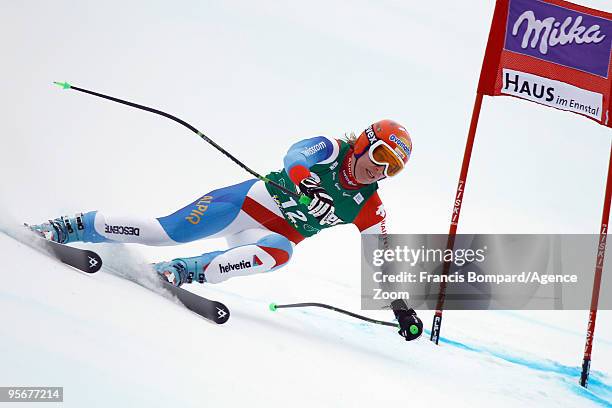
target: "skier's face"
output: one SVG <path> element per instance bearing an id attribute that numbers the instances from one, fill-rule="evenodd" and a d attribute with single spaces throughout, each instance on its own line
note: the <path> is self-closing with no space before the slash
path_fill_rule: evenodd
<path id="1" fill-rule="evenodd" d="M 364 154 L 355 161 L 354 175 L 358 183 L 365 184 L 370 184 L 385 178 L 384 170 L 384 166 L 378 165 L 371 161 L 368 154 Z"/>

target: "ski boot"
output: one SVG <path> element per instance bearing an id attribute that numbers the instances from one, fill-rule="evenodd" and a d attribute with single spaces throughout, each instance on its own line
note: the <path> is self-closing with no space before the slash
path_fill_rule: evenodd
<path id="1" fill-rule="evenodd" d="M 44 238 L 48 240 L 63 244 L 82 240 L 84 231 L 83 214 L 79 213 L 72 217 L 64 216 L 50 220 L 45 223 L 34 225 L 24 224 L 29 228 Z"/>
<path id="2" fill-rule="evenodd" d="M 225 251 L 216 251 L 194 257 L 186 258 L 179 258 L 169 261 L 152 264 L 154 270 L 159 274 L 162 279 L 166 280 L 173 285 L 178 287 L 185 283 L 192 283 L 194 280 L 200 283 L 205 283 L 206 279 L 204 273 L 207 267 L 216 256 L 221 254 Z"/>
<path id="3" fill-rule="evenodd" d="M 187 268 L 185 262 L 179 259 L 177 259 L 167 262 L 161 262 L 152 264 L 153 269 L 159 274 L 161 278 L 167 281 L 174 286 L 178 287 L 187 281 Z"/>

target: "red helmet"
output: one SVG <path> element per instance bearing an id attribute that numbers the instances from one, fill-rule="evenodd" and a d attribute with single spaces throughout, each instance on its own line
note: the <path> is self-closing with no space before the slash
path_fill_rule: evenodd
<path id="1" fill-rule="evenodd" d="M 368 152 L 371 160 L 376 164 L 385 166 L 385 175 L 389 177 L 393 176 L 399 173 L 408 161 L 412 150 L 412 144 L 410 136 L 404 127 L 397 123 L 391 120 L 382 120 L 375 123 L 363 131 L 356 141 L 354 147 L 354 153 L 357 158 Z"/>

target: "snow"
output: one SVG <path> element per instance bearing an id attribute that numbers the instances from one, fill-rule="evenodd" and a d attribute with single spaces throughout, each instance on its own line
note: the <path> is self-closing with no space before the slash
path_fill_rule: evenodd
<path id="1" fill-rule="evenodd" d="M 572 312 L 538 313 L 542 316 L 516 312 L 449 312 L 444 322 L 445 337 L 438 347 L 424 338 L 407 344 L 391 328 L 372 325 L 322 309 L 268 311 L 269 303 L 302 300 L 331 302 L 340 307 L 354 308 L 354 294 L 358 287 L 346 288 L 307 273 L 273 273 L 214 286 L 190 285 L 192 291 L 222 301 L 231 308 L 231 319 L 223 326 L 214 325 L 165 298 L 103 268 L 99 273 L 89 276 L 60 263 L 12 238 L 28 242 L 28 237 L 13 229 L 9 235 L 0 234 L 0 247 L 5 253 L 2 271 L 4 284 L 0 290 L 0 337 L 4 352 L 0 384 L 63 385 L 66 407 L 147 406 L 361 406 L 397 403 L 435 403 L 465 406 L 547 406 L 571 407 L 612 406 L 612 388 L 610 384 L 611 338 L 600 335 L 596 341 L 594 366 L 588 391 L 578 386 L 577 350 L 572 350 L 571 343 L 581 344 L 581 330 L 562 330 L 564 321 L 579 320 Z M 113 269 L 138 261 L 127 246 L 97 248 Z M 600 313 L 600 327 L 610 323 L 610 312 Z M 365 313 L 386 320 L 390 313 Z M 299 298 L 289 292 L 296 286 L 301 288 Z M 15 280 L 14 270 L 24 275 Z M 133 267 L 131 273 L 145 273 Z M 426 324 L 431 316 L 423 312 Z"/>
<path id="2" fill-rule="evenodd" d="M 65 387 L 65 407 L 156 406 L 308 406 L 337 407 L 397 404 L 409 405 L 575 407 L 612 407 L 612 312 L 599 311 L 589 390 L 578 386 L 588 311 L 487 311 L 473 312 L 445 311 L 440 346 L 433 345 L 426 336 L 407 344 L 389 327 L 374 326 L 322 309 L 268 311 L 268 303 L 320 302 L 359 312 L 359 235 L 352 226 L 337 226 L 299 244 L 288 266 L 272 273 L 230 280 L 218 285 L 193 285 L 188 289 L 226 303 L 233 313 L 227 325 L 214 326 L 171 301 L 126 279 L 154 280 L 134 265 L 225 248 L 221 239 L 170 247 L 83 245 L 100 253 L 110 267 L 90 276 L 76 272 L 31 248 L 20 226 L 75 212 L 98 210 L 113 214 L 164 216 L 216 188 L 244 181 L 250 176 L 190 132 L 167 119 L 54 86 L 51 81 L 63 81 L 162 109 L 185 119 L 262 174 L 280 168 L 284 152 L 294 141 L 320 134 L 339 137 L 346 131 L 360 131 L 375 120 L 392 117 L 409 128 L 415 148 L 407 172 L 380 185 L 391 233 L 446 233 L 494 1 L 438 2 L 315 0 L 307 2 L 186 0 L 167 2 L 105 0 L 3 2 L 0 12 L 0 45 L 4 78 L 0 108 L 0 260 L 0 385 L 53 385 Z M 460 233 L 598 233 L 610 144 L 610 130 L 579 116 L 502 96 L 484 99 L 459 226 Z M 580 4 L 609 11 L 609 0 L 579 0 Z M 390 312 L 362 312 L 376 319 L 390 320 Z M 433 312 L 419 311 L 428 330 Z"/>

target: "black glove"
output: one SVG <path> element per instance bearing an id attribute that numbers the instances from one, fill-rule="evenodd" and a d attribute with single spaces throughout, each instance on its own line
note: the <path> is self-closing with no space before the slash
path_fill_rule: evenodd
<path id="1" fill-rule="evenodd" d="M 420 337 L 423 332 L 423 324 L 420 318 L 416 314 L 416 313 L 412 308 L 408 308 L 403 300 L 394 300 L 391 304 L 393 311 L 400 326 L 398 333 L 408 341 L 414 340 Z"/>
<path id="2" fill-rule="evenodd" d="M 303 194 L 312 199 L 308 207 L 308 213 L 312 215 L 319 221 L 320 225 L 326 225 L 324 224 L 334 225 L 341 221 L 335 214 L 335 209 L 332 197 L 327 192 L 313 177 L 307 177 L 301 181 L 298 187 Z"/>

